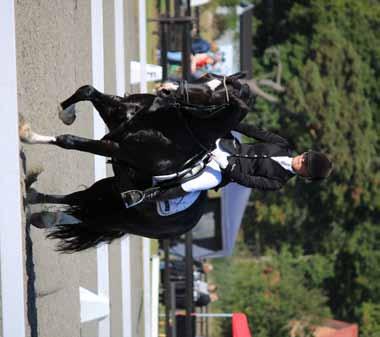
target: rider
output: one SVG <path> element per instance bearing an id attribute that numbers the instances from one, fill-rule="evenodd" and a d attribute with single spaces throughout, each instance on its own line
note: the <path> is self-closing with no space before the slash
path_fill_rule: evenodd
<path id="1" fill-rule="evenodd" d="M 263 190 L 279 190 L 291 177 L 300 176 L 310 181 L 323 180 L 330 175 L 332 168 L 332 163 L 323 153 L 311 150 L 303 153 L 294 155 L 291 146 L 287 140 L 276 134 L 246 123 L 240 123 L 235 130 L 260 142 L 243 144 L 233 137 L 219 139 L 216 143 L 216 148 L 212 153 L 212 159 L 203 172 L 199 176 L 176 187 L 161 191 L 151 193 L 147 198 L 158 200 L 170 199 L 184 195 L 190 192 L 222 187 L 229 183 L 234 182 L 247 187 Z"/>

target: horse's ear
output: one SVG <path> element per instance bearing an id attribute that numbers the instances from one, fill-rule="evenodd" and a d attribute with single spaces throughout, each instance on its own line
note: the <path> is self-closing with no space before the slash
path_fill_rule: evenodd
<path id="1" fill-rule="evenodd" d="M 211 80 L 214 79 L 213 75 L 209 73 L 207 73 L 203 75 L 191 83 L 199 84 L 202 84 Z"/>
<path id="2" fill-rule="evenodd" d="M 229 76 L 228 75 L 228 79 L 232 81 L 237 80 L 243 78 L 245 78 L 247 74 L 246 72 L 238 72 L 233 74 Z"/>

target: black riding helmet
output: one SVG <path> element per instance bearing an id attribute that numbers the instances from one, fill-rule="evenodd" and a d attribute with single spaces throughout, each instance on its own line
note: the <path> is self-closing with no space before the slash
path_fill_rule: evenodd
<path id="1" fill-rule="evenodd" d="M 332 168 L 332 164 L 330 160 L 322 153 L 315 151 L 310 150 L 304 154 L 308 175 L 309 180 L 320 180 L 326 178 L 330 175 Z"/>

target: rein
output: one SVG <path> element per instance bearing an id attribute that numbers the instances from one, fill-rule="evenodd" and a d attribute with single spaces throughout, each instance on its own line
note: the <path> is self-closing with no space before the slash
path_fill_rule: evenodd
<path id="1" fill-rule="evenodd" d="M 209 153 L 211 152 L 209 148 L 208 148 L 195 136 L 188 123 L 182 112 L 180 104 L 178 104 L 177 107 L 177 113 L 180 119 L 182 120 L 186 130 L 189 134 L 191 137 L 200 148 L 207 153 Z M 183 166 L 184 166 L 187 164 L 185 163 Z"/>
<path id="2" fill-rule="evenodd" d="M 196 104 L 190 103 L 188 83 L 185 79 L 180 82 L 179 92 L 184 99 L 181 103 L 176 102 L 177 111 L 178 115 L 183 122 L 186 130 L 191 137 L 199 147 L 203 151 L 197 154 L 192 158 L 188 162 L 191 162 L 193 158 L 198 156 L 204 151 L 206 154 L 210 155 L 212 149 L 205 146 L 194 134 L 182 112 L 181 107 L 185 107 L 189 109 L 193 109 L 198 111 L 201 110 L 204 112 L 208 111 L 208 113 L 204 113 L 205 117 L 197 117 L 200 119 L 207 119 L 213 117 L 217 113 L 229 105 L 230 101 L 228 90 L 226 82 L 226 78 L 227 77 L 223 76 L 223 85 L 225 90 L 226 96 L 226 102 L 218 106 L 215 105 L 211 106 L 207 106 Z M 183 166 L 184 167 L 187 165 L 187 161 Z"/>

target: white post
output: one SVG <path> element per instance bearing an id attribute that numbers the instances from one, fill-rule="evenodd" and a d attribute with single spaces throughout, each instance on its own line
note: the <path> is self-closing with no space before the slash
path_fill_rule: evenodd
<path id="1" fill-rule="evenodd" d="M 151 322 L 151 337 L 158 337 L 158 328 L 159 320 L 158 322 L 159 308 L 159 293 L 160 271 L 160 260 L 158 255 L 154 255 L 152 258 L 152 265 L 151 276 L 152 280 L 151 282 L 152 286 L 151 297 L 151 317 L 152 315 Z"/>
<path id="2" fill-rule="evenodd" d="M 146 16 L 146 0 L 139 0 L 139 43 L 140 65 L 140 92 L 143 93 L 147 92 L 146 70 L 147 56 L 146 57 L 147 51 L 147 46 L 146 25 L 147 21 Z"/>
<path id="3" fill-rule="evenodd" d="M 131 282 L 130 253 L 130 236 L 124 236 L 121 240 L 121 271 L 122 293 L 122 321 L 123 337 L 132 337 L 132 320 L 131 297 Z"/>
<path id="4" fill-rule="evenodd" d="M 121 261 L 122 311 L 122 325 L 123 337 L 132 337 L 132 322 L 131 299 L 131 281 L 130 274 L 131 276 L 130 259 L 130 236 L 125 236 L 120 240 L 121 248 Z M 125 55 L 124 32 L 124 0 L 114 0 L 115 30 L 115 59 L 116 81 L 116 94 L 124 97 L 126 84 L 125 81 Z"/>
<path id="5" fill-rule="evenodd" d="M 92 39 L 92 66 L 93 84 L 98 90 L 103 91 L 104 89 L 104 60 L 103 27 L 103 4 L 102 0 L 91 0 L 91 17 Z M 103 245 L 97 248 L 97 272 L 98 294 L 107 298 L 109 298 L 109 258 L 108 245 Z M 95 170 L 95 181 L 106 177 L 106 162 L 105 157 L 95 156 L 94 168 Z M 94 108 L 94 138 L 97 139 L 101 138 L 105 132 L 105 128 L 104 123 Z M 110 337 L 110 320 L 109 315 L 99 321 L 98 330 L 98 337 Z"/>
<path id="6" fill-rule="evenodd" d="M 200 317 L 217 318 L 228 318 L 233 316 L 233 314 L 231 313 L 193 313 L 192 316 Z"/>
<path id="7" fill-rule="evenodd" d="M 144 337 L 151 337 L 151 293 L 150 280 L 151 282 L 150 275 L 150 257 L 151 253 L 150 248 L 150 239 L 143 238 L 143 280 L 144 292 L 143 290 L 144 295 L 143 299 L 144 309 L 144 330 L 145 334 Z"/>
<path id="8" fill-rule="evenodd" d="M 145 337 L 150 337 L 151 331 L 150 294 L 150 240 L 146 238 L 143 238 L 143 261 L 144 283 L 144 327 Z M 140 65 L 140 92 L 143 93 L 147 92 L 146 73 L 146 46 L 147 42 L 146 33 L 146 5 L 145 0 L 139 0 L 139 43 Z"/>
<path id="9" fill-rule="evenodd" d="M 0 124 L 0 146 L 2 155 L 4 159 L 0 167 L 0 189 L 4 195 L 0 201 L 0 249 L 1 269 L 2 337 L 25 337 L 24 277 L 23 248 L 22 241 L 20 176 L 18 122 L 17 91 L 16 56 L 14 0 L 1 0 L 0 5 L 1 18 L 0 23 L 0 67 L 1 71 L 0 82 L 0 114 L 3 120 Z"/>
<path id="10" fill-rule="evenodd" d="M 81 319 L 81 323 L 96 320 L 102 319 L 108 316 L 110 312 L 109 298 L 101 295 L 96 294 L 92 292 L 87 289 L 80 287 L 80 300 L 81 306 L 80 311 Z"/>

